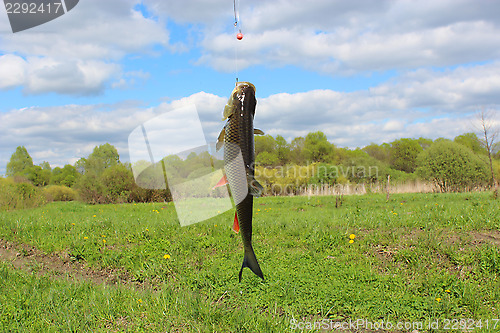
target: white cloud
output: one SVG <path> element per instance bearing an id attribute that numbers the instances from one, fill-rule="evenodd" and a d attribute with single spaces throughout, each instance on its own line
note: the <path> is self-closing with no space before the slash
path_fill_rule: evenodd
<path id="1" fill-rule="evenodd" d="M 126 76 L 122 71 L 120 61 L 124 56 L 131 54 L 140 54 L 155 55 L 154 46 L 159 45 L 173 52 L 176 47 L 169 45 L 169 34 L 164 26 L 164 22 L 143 17 L 141 13 L 133 9 L 138 0 L 87 0 L 81 2 L 71 11 L 55 20 L 35 28 L 17 33 L 4 32 L 1 36 L 0 52 L 7 54 L 0 59 L 0 90 L 23 85 L 25 93 L 34 93 L 55 92 L 63 94 L 78 95 L 96 94 L 102 91 L 113 79 L 119 82 L 122 75 Z"/>
<path id="2" fill-rule="evenodd" d="M 459 67 L 452 71 L 418 70 L 407 74 L 398 80 L 387 82 L 371 89 L 346 93 L 325 89 L 292 94 L 286 93 L 275 94 L 258 100 L 254 126 L 271 135 L 281 134 L 288 140 L 318 130 L 323 131 L 332 142 L 339 146 L 362 147 L 372 142 L 381 143 L 404 137 L 452 138 L 457 135 L 474 130 L 472 114 L 482 106 L 491 109 L 500 109 L 500 64 L 492 63 L 487 65 L 471 67 Z M 108 142 L 116 146 L 123 158 L 127 161 L 127 137 L 134 128 L 160 114 L 192 104 L 196 106 L 204 128 L 206 140 L 213 142 L 224 124 L 220 117 L 227 98 L 203 92 L 199 92 L 190 96 L 148 108 L 142 108 L 131 102 L 118 105 L 69 105 L 54 107 L 31 107 L 0 114 L 0 167 L 4 168 L 10 155 L 18 145 L 24 145 L 35 158 L 35 164 L 47 160 L 58 165 L 73 162 L 80 157 L 87 156 L 96 145 Z"/>
<path id="3" fill-rule="evenodd" d="M 34 56 L 67 59 L 104 59 L 109 60 L 118 59 L 129 53 L 138 53 L 151 52 L 151 47 L 157 44 L 168 46 L 169 38 L 168 32 L 163 28 L 163 23 L 152 19 L 143 17 L 141 13 L 133 9 L 134 5 L 140 2 L 135 0 L 109 0 L 105 1 L 93 0 L 82 1 L 69 13 L 43 25 L 16 34 L 6 33 L 2 35 L 2 51 L 7 52 L 15 52 L 24 56 Z"/>
<path id="4" fill-rule="evenodd" d="M 423 69 L 407 73 L 392 81 L 370 89 L 373 94 L 384 96 L 398 96 L 406 101 L 408 108 L 429 107 L 452 111 L 462 110 L 469 113 L 480 105 L 496 107 L 500 104 L 500 62 L 494 62 L 489 64 L 473 66 L 464 66 L 451 70 L 440 72 Z"/>
<path id="5" fill-rule="evenodd" d="M 46 58 L 30 58 L 27 62 L 28 66 L 27 71 L 27 82 L 25 82 L 25 91 L 28 93 L 42 93 L 56 91 L 63 94 L 82 95 L 96 93 L 100 92 L 107 81 L 114 76 L 118 76 L 120 69 L 119 65 L 100 61 L 86 60 L 80 60 L 58 61 L 54 59 Z"/>
<path id="6" fill-rule="evenodd" d="M 153 0 L 144 0 L 141 2 L 149 8 L 154 14 L 163 17 L 168 17 L 180 23 L 212 23 L 216 21 L 221 22 L 221 19 L 229 17 L 233 14 L 233 3 L 226 0 L 214 0 L 210 1 L 198 0 L 171 1 Z"/>
<path id="7" fill-rule="evenodd" d="M 205 51 L 198 62 L 208 64 L 221 71 L 230 71 L 235 69 L 226 65 L 234 61 L 234 48 L 238 47 L 239 58 L 238 68 L 243 68 L 254 65 L 265 65 L 273 67 L 293 65 L 324 74 L 341 74 L 345 75 L 368 71 L 382 71 L 396 69 L 410 69 L 426 66 L 444 67 L 469 62 L 481 61 L 500 57 L 500 50 L 495 46 L 500 44 L 500 29 L 490 22 L 460 22 L 447 26 L 407 32 L 394 31 L 390 33 L 383 33 L 372 31 L 357 35 L 348 32 L 344 37 L 342 32 L 327 32 L 317 33 L 312 29 L 304 29 L 284 28 L 256 33 L 249 31 L 241 42 L 236 43 L 233 34 L 225 33 L 214 36 L 207 36 L 202 44 Z"/>
<path id="8" fill-rule="evenodd" d="M 26 69 L 27 65 L 25 60 L 18 56 L 8 54 L 6 55 L 0 56 L 0 89 L 8 89 L 23 84 L 26 80 Z"/>
<path id="9" fill-rule="evenodd" d="M 313 0 L 309 1 L 242 2 L 243 41 L 236 43 L 234 33 L 221 25 L 218 30 L 213 26 L 207 29 L 202 45 L 204 51 L 198 63 L 210 65 L 221 71 L 233 71 L 226 65 L 233 62 L 234 47 L 240 48 L 239 69 L 254 65 L 278 66 L 293 65 L 324 74 L 339 74 L 346 75 L 367 71 L 383 71 L 393 69 L 413 69 L 423 66 L 449 66 L 470 62 L 483 61 L 499 57 L 500 29 L 500 18 L 492 13 L 500 11 L 500 4 L 492 2 L 452 1 L 350 1 Z"/>
<path id="10" fill-rule="evenodd" d="M 112 88 L 124 89 L 135 86 L 140 83 L 142 83 L 151 77 L 150 73 L 140 70 L 138 71 L 132 71 L 124 73 L 122 77 L 117 81 L 112 84 Z"/>
<path id="11" fill-rule="evenodd" d="M 120 62 L 126 55 L 143 54 L 154 55 L 158 52 L 153 46 L 160 45 L 169 52 L 186 51 L 188 46 L 201 48 L 201 54 L 195 63 L 210 66 L 221 72 L 234 72 L 234 51 L 238 48 L 238 66 L 239 70 L 256 65 L 275 67 L 292 65 L 323 74 L 346 75 L 398 69 L 404 71 L 422 67 L 445 67 L 500 58 L 500 28 L 500 3 L 489 1 L 476 2 L 472 1 L 365 1 L 321 0 L 239 1 L 240 19 L 245 36 L 243 41 L 236 41 L 232 27 L 233 17 L 232 3 L 220 0 L 207 2 L 202 0 L 176 1 L 144 0 L 85 0 L 69 13 L 42 26 L 16 34 L 2 33 L 0 51 L 19 58 L 12 68 L 0 77 L 1 89 L 24 85 L 26 93 L 53 92 L 82 95 L 102 92 L 106 87 L 121 88 L 130 86 L 132 82 L 121 68 Z M 187 30 L 186 44 L 170 43 L 170 32 L 165 27 L 169 19 L 178 22 Z M 145 17 L 133 7 L 141 3 L 154 16 Z M 39 71 L 39 62 L 56 63 Z M 48 82 L 46 76 L 57 76 L 56 80 Z M 20 73 L 34 77 L 27 80 Z M 68 76 L 69 80 L 63 80 L 61 76 Z"/>
<path id="12" fill-rule="evenodd" d="M 226 98 L 200 92 L 189 97 L 152 107 L 146 108 L 137 107 L 135 102 L 125 103 L 118 105 L 68 105 L 53 107 L 32 107 L 0 113 L 0 174 L 4 171 L 9 158 L 17 146 L 25 145 L 37 165 L 43 161 L 48 161 L 56 166 L 61 166 L 67 163 L 72 163 L 82 157 L 88 156 L 95 146 L 109 142 L 117 147 L 123 161 L 127 161 L 128 157 L 127 139 L 132 130 L 146 121 L 166 112 L 176 109 L 180 109 L 189 104 L 195 104 L 200 115 L 200 119 L 206 128 L 205 134 L 208 140 L 215 140 L 216 136 L 215 132 L 220 130 L 224 123 L 220 121 L 223 107 L 226 102 Z M 182 122 L 177 127 L 186 126 Z"/>

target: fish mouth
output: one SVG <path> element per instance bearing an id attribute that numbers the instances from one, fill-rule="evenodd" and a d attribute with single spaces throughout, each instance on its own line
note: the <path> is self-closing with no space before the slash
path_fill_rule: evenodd
<path id="1" fill-rule="evenodd" d="M 236 85 L 235 90 L 234 88 L 233 93 L 244 88 L 245 87 L 251 87 L 253 89 L 254 93 L 256 92 L 256 88 L 255 87 L 252 83 L 248 82 L 237 82 Z"/>
<path id="2" fill-rule="evenodd" d="M 241 101 L 240 99 L 243 94 L 244 89 L 248 89 L 248 88 L 252 89 L 254 95 L 255 95 L 256 89 L 254 85 L 252 83 L 248 82 L 237 82 L 235 87 L 232 92 L 230 97 L 229 98 L 227 103 L 224 108 L 222 121 L 223 120 L 224 120 L 230 117 L 230 116 L 236 112 L 236 108 L 237 104 Z"/>

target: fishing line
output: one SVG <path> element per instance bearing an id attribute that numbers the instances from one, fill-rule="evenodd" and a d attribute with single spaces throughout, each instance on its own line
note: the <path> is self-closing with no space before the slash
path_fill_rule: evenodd
<path id="1" fill-rule="evenodd" d="M 237 25 L 239 20 L 239 14 L 237 10 L 236 4 L 236 0 L 233 0 L 234 12 L 235 20 L 234 24 L 236 28 Z"/>
<path id="2" fill-rule="evenodd" d="M 241 31 L 241 24 L 239 20 L 239 0 L 233 0 L 234 18 L 234 32 L 236 35 L 238 40 L 241 40 L 240 36 L 242 36 Z M 235 50 L 235 67 L 236 81 L 236 85 L 238 82 L 238 46 L 236 41 Z"/>

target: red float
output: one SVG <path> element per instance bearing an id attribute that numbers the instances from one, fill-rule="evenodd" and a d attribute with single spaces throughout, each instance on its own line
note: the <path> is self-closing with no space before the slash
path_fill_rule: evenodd
<path id="1" fill-rule="evenodd" d="M 240 31 L 239 34 L 238 32 L 236 36 L 238 40 L 242 40 L 243 36 L 243 35 Z"/>

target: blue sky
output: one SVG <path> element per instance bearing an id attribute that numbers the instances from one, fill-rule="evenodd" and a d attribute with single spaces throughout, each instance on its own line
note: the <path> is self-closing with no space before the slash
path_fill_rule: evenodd
<path id="1" fill-rule="evenodd" d="M 208 1 L 114 0 L 82 0 L 74 9 L 63 16 L 39 27 L 13 34 L 4 8 L 0 8 L 0 173 L 4 173 L 6 163 L 17 146 L 25 145 L 37 164 L 47 160 L 54 166 L 61 166 L 88 155 L 94 146 L 108 142 L 116 146 L 125 162 L 128 156 L 127 135 L 143 122 L 188 103 L 196 104 L 208 140 L 213 140 L 223 124 L 220 119 L 224 104 L 234 85 L 235 78 L 256 84 L 258 103 L 255 123 L 268 134 L 282 134 L 287 140 L 318 130 L 325 132 L 330 140 L 338 146 L 355 148 L 405 137 L 451 137 L 474 130 L 474 113 L 482 107 L 497 110 L 500 103 L 500 19 L 500 4 L 493 1 L 343 1 L 323 0 L 239 1 L 240 26 L 244 36 L 242 41 L 235 40 L 233 2 L 226 0 Z"/>

